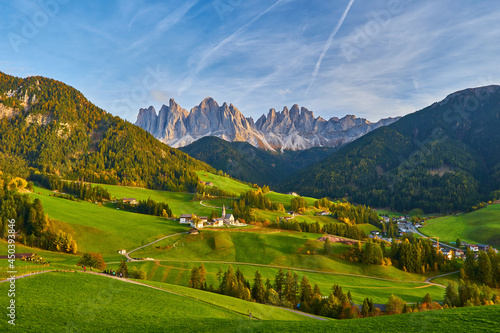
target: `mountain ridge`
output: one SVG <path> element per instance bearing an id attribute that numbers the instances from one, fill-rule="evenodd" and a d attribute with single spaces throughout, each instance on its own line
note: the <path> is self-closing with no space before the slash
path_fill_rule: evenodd
<path id="1" fill-rule="evenodd" d="M 304 107 L 300 108 L 296 103 L 290 110 L 285 106 L 282 111 L 277 112 L 274 108 L 270 109 L 267 116 L 263 114 L 256 122 L 250 117 L 246 117 L 232 104 L 224 103 L 220 106 L 213 98 L 207 97 L 197 106 L 188 111 L 180 107 L 172 98 L 168 106 L 163 105 L 157 114 L 153 106 L 140 109 L 135 124 L 151 133 L 159 140 L 173 147 L 183 147 L 205 136 L 215 136 L 231 142 L 236 141 L 245 141 L 257 147 L 273 151 L 286 149 L 295 150 L 302 150 L 314 147 L 337 147 L 352 141 L 376 128 L 396 122 L 400 117 L 382 119 L 376 123 L 372 123 L 365 119 L 349 115 L 342 118 L 334 117 L 326 120 L 321 117 L 315 117 L 313 112 Z"/>
<path id="2" fill-rule="evenodd" d="M 420 208 L 427 212 L 447 212 L 469 209 L 481 201 L 486 201 L 500 195 L 500 131 L 500 85 L 466 89 L 450 94 L 441 101 L 403 117 L 395 123 L 379 128 L 356 140 L 342 147 L 335 153 L 321 161 L 307 167 L 295 174 L 282 186 L 282 190 L 296 191 L 304 195 L 325 196 L 336 198 L 348 197 L 352 201 L 376 207 L 387 207 L 400 211 L 408 211 L 415 208 Z"/>

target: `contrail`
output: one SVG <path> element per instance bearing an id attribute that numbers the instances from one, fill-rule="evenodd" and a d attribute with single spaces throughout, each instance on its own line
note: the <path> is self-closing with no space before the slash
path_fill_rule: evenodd
<path id="1" fill-rule="evenodd" d="M 180 94 L 189 86 L 191 82 L 199 73 L 202 70 L 207 66 L 208 61 L 216 51 L 217 51 L 223 46 L 230 42 L 241 34 L 248 27 L 260 18 L 282 2 L 287 0 L 278 0 L 272 5 L 266 9 L 256 16 L 251 20 L 236 31 L 227 37 L 219 43 L 203 56 L 199 62 L 197 68 L 193 71 L 191 73 L 185 81 L 183 86 L 180 88 L 179 93 Z"/>
<path id="2" fill-rule="evenodd" d="M 318 73 L 322 62 L 324 57 L 329 49 L 332 43 L 335 36 L 341 27 L 351 7 L 355 1 L 356 0 L 350 0 L 348 5 L 344 12 L 339 21 L 331 33 L 328 39 L 318 60 L 315 66 L 314 72 L 313 72 L 312 76 L 312 80 L 306 91 L 306 93 L 307 93 L 314 83 L 316 79 Z"/>

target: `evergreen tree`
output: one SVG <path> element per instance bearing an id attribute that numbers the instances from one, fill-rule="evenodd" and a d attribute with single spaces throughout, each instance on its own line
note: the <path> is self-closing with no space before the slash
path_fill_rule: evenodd
<path id="1" fill-rule="evenodd" d="M 252 298 L 257 302 L 260 303 L 264 303 L 266 289 L 265 291 L 264 285 L 262 281 L 262 277 L 258 270 L 257 270 L 255 274 L 254 281 L 251 293 Z"/>
<path id="2" fill-rule="evenodd" d="M 274 287 L 275 291 L 277 292 L 280 297 L 280 299 L 282 298 L 283 290 L 283 286 L 285 282 L 285 280 L 284 273 L 282 268 L 280 268 L 280 269 L 277 275 L 276 275 Z"/>

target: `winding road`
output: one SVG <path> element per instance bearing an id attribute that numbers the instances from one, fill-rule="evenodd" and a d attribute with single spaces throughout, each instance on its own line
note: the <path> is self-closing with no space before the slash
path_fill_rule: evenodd
<path id="1" fill-rule="evenodd" d="M 177 235 L 181 235 L 186 233 L 188 232 L 181 232 L 183 233 L 178 233 L 166 236 L 147 244 L 132 250 L 124 254 L 125 257 L 131 261 L 138 261 L 140 260 L 132 259 L 130 256 L 131 253 L 143 248 L 149 246 L 167 238 L 172 237 Z"/>

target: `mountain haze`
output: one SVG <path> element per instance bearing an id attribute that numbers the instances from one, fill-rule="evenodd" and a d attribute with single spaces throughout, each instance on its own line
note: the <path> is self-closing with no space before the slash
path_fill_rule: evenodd
<path id="1" fill-rule="evenodd" d="M 289 111 L 286 106 L 280 113 L 271 108 L 267 116 L 263 115 L 254 123 L 253 118 L 246 118 L 234 105 L 225 103 L 221 107 L 211 98 L 206 98 L 189 112 L 178 106 L 172 98 L 168 106 L 163 105 L 157 114 L 153 106 L 146 109 L 140 109 L 135 124 L 151 133 L 158 139 L 173 147 L 183 147 L 205 136 L 215 136 L 231 142 L 236 141 L 245 141 L 256 147 L 263 148 L 269 150 L 302 150 L 314 147 L 337 147 L 352 141 L 376 128 L 390 124 L 400 118 L 390 118 L 381 120 L 375 124 L 364 119 L 349 115 L 340 119 L 336 117 L 326 120 L 320 117 L 315 117 L 312 111 L 295 104 Z"/>

